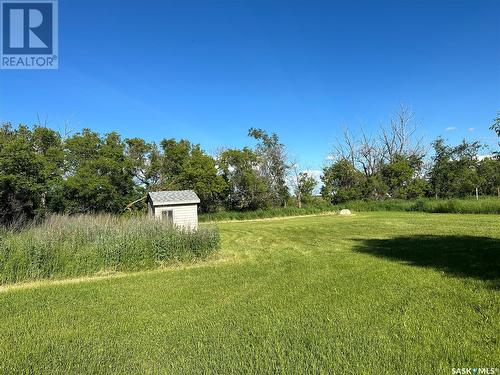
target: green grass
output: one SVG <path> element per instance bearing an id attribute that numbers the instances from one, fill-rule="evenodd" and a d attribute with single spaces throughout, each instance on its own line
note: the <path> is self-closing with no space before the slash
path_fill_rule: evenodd
<path id="1" fill-rule="evenodd" d="M 387 211 L 420 212 L 437 213 L 487 214 L 500 214 L 500 198 L 496 197 L 485 197 L 478 200 L 470 198 L 466 199 L 442 199 L 424 198 L 413 200 L 392 199 L 382 200 L 358 200 L 335 205 L 330 204 L 318 199 L 312 204 L 306 204 L 301 208 L 293 206 L 243 211 L 222 211 L 214 213 L 209 213 L 200 215 L 200 221 L 204 222 L 260 219 L 278 217 L 283 217 L 311 215 L 337 212 L 345 207 L 358 212 Z"/>
<path id="2" fill-rule="evenodd" d="M 345 217 L 323 216 L 220 224 L 222 250 L 204 264 L 66 284 L 46 282 L 7 289 L 0 293 L 0 373 L 60 373 L 176 373 L 190 374 L 213 373 L 451 374 L 451 367 L 499 367 L 500 300 L 499 289 L 500 240 L 499 217 L 494 215 L 464 215 L 391 212 L 372 212 Z"/>
<path id="3" fill-rule="evenodd" d="M 174 261 L 189 261 L 205 258 L 219 247 L 219 235 L 216 228 L 204 228 L 197 231 L 179 231 L 172 228 L 165 223 L 142 216 L 128 218 L 108 215 L 80 215 L 78 216 L 53 216 L 42 223 L 19 231 L 4 231 L 0 236 L 0 284 L 49 278 L 73 277 L 106 272 L 146 270 L 156 268 Z"/>

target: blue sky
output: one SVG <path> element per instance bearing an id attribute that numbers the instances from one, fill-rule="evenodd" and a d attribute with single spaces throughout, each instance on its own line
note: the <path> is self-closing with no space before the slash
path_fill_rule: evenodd
<path id="1" fill-rule="evenodd" d="M 454 143 L 463 138 L 475 138 L 494 145 L 494 134 L 487 129 L 500 106 L 500 1 L 409 1 L 365 2 L 240 0 L 228 1 L 93 1 L 59 0 L 59 71 L 0 71 L 0 120 L 33 125 L 39 116 L 55 129 L 62 130 L 66 121 L 74 131 L 86 127 L 103 133 L 116 130 L 125 137 L 139 136 L 156 142 L 166 137 L 185 138 L 200 144 L 210 153 L 220 146 L 239 147 L 253 143 L 245 136 L 249 127 L 260 127 L 279 134 L 293 156 L 299 159 L 304 168 L 317 169 L 322 166 L 336 136 L 344 125 L 355 128 L 362 124 L 373 131 L 402 103 L 411 105 L 422 127 L 422 132 L 429 141 L 441 134 Z"/>

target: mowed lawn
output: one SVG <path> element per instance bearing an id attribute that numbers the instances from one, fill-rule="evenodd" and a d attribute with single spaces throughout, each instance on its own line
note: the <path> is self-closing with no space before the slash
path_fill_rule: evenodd
<path id="1" fill-rule="evenodd" d="M 357 214 L 351 217 L 323 216 L 220 224 L 223 248 L 213 259 L 190 266 L 76 282 L 46 282 L 20 287 L 9 287 L 0 292 L 0 374 L 139 373 L 291 373 L 450 374 L 453 367 L 500 367 L 500 217 L 496 215 L 462 215 L 382 212 Z"/>

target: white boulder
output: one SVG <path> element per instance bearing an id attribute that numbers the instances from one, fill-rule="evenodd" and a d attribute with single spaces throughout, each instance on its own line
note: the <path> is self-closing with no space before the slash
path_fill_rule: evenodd
<path id="1" fill-rule="evenodd" d="M 348 209 L 343 209 L 341 210 L 340 210 L 339 214 L 345 216 L 351 215 L 353 213 Z"/>

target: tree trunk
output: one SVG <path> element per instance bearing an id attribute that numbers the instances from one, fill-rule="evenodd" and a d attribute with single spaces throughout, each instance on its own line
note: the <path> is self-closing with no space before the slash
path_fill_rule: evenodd
<path id="1" fill-rule="evenodd" d="M 476 187 L 475 192 L 476 196 L 476 200 L 480 199 L 479 198 L 478 191 L 478 187 Z"/>

